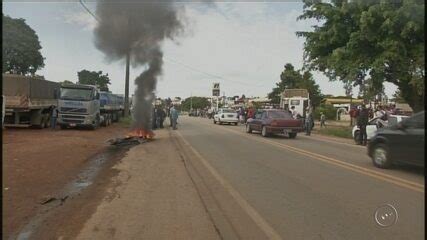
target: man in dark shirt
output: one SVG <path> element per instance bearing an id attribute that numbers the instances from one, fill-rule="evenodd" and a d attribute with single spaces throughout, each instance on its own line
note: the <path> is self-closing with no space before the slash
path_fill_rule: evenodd
<path id="1" fill-rule="evenodd" d="M 367 138 L 366 127 L 368 123 L 369 119 L 369 110 L 364 106 L 366 105 L 362 105 L 357 118 L 357 124 L 360 130 L 359 139 L 359 145 L 366 145 L 367 141 Z"/>

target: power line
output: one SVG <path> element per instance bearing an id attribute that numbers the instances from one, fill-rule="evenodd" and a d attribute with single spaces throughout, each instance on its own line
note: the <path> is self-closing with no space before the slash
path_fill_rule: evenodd
<path id="1" fill-rule="evenodd" d="M 253 85 L 257 87 L 261 87 L 263 85 L 256 85 L 245 82 L 234 80 L 228 79 L 224 77 L 216 75 L 200 70 L 188 65 L 179 62 L 168 57 L 164 57 L 167 62 L 171 62 L 171 63 L 179 65 L 196 72 L 201 73 L 205 75 L 213 78 L 218 79 L 224 80 L 228 82 L 235 82 L 241 84 L 249 85 Z"/>
<path id="2" fill-rule="evenodd" d="M 88 13 L 94 17 L 96 21 L 100 22 L 98 18 L 95 14 L 91 12 L 83 2 L 83 0 L 79 0 L 79 1 L 82 6 Z"/>

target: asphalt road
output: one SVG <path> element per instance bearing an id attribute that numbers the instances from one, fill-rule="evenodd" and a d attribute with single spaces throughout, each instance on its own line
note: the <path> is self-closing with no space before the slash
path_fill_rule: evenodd
<path id="1" fill-rule="evenodd" d="M 264 138 L 258 133 L 249 134 L 245 133 L 244 126 L 214 125 L 211 120 L 191 117 L 181 117 L 175 134 L 189 145 L 199 159 L 232 196 L 235 202 L 270 239 L 424 239 L 424 171 L 408 167 L 386 170 L 375 168 L 366 153 L 366 147 L 353 145 L 350 141 L 344 141 L 318 136 L 310 136 L 298 135 L 296 139 L 290 139 L 283 137 Z M 397 215 L 392 208 L 382 211 L 387 203 L 395 208 Z M 376 211 L 379 224 L 375 219 Z"/>

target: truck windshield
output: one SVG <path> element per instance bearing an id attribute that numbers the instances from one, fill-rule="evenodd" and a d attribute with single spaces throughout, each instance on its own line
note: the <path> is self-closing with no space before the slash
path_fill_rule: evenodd
<path id="1" fill-rule="evenodd" d="M 92 90 L 90 89 L 85 89 L 67 88 L 61 88 L 60 93 L 60 99 L 65 100 L 79 100 L 88 101 L 92 99 Z"/>

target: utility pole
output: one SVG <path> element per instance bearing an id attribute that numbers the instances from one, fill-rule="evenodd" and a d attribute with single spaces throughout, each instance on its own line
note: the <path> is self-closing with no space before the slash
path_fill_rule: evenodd
<path id="1" fill-rule="evenodd" d="M 129 77 L 130 53 L 130 49 L 126 56 L 126 63 L 125 88 L 125 96 L 124 111 L 125 111 L 124 115 L 126 118 L 129 114 Z"/>

